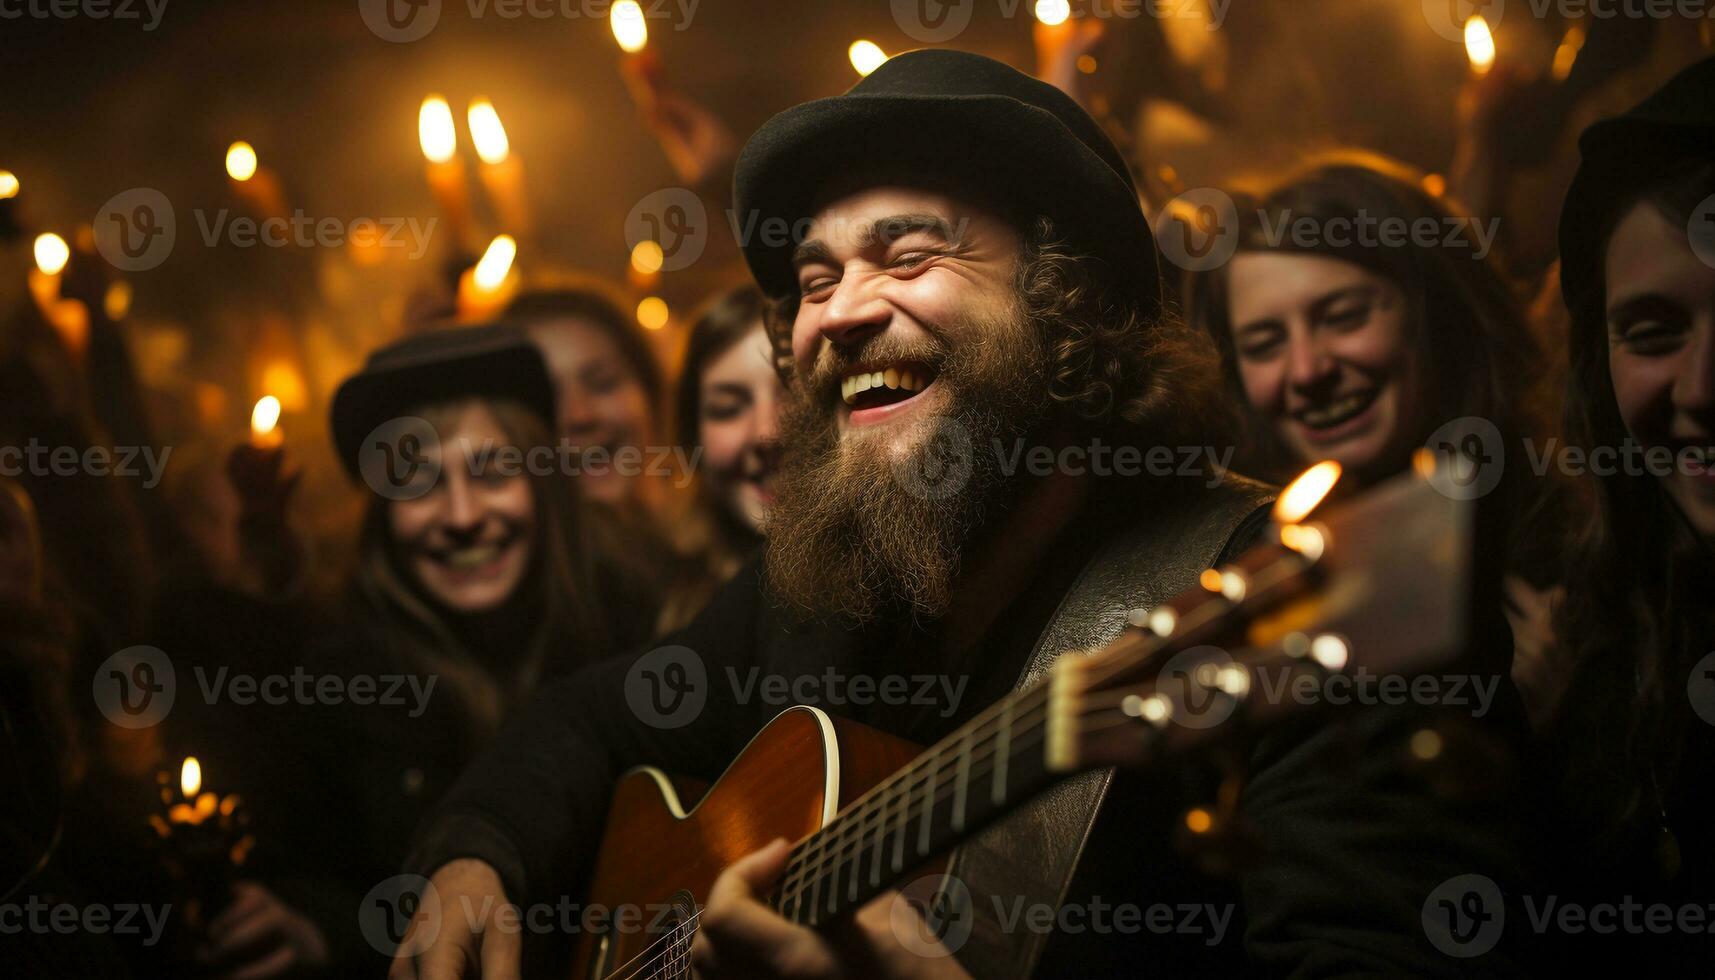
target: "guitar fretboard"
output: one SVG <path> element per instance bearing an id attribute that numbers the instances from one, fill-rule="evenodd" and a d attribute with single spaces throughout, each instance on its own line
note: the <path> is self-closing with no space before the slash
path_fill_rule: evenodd
<path id="1" fill-rule="evenodd" d="M 822 830 L 796 845 L 774 898 L 775 909 L 797 924 L 817 925 L 863 904 L 892 885 L 901 875 L 947 849 L 1057 779 L 1045 762 L 1049 685 L 1039 684 L 1009 696 L 954 732 L 842 812 Z"/>

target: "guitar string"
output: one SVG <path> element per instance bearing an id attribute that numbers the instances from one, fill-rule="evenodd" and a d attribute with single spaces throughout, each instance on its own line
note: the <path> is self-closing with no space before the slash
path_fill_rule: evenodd
<path id="1" fill-rule="evenodd" d="M 624 970 L 638 959 L 648 955 L 652 949 L 665 944 L 679 943 L 683 947 L 684 931 L 694 927 L 702 912 L 698 909 L 674 926 L 667 936 L 661 937 L 627 963 L 621 966 L 619 970 Z M 634 980 L 664 957 L 675 956 L 681 959 L 689 956 L 689 947 L 684 947 L 678 953 L 672 948 L 659 951 L 652 956 L 635 971 L 625 976 L 624 980 Z M 1044 727 L 1040 724 L 1032 723 L 1017 743 L 1019 747 L 1027 749 L 1039 744 L 1040 739 L 1030 738 Z M 981 760 L 973 760 L 973 773 L 978 776 L 991 775 L 995 767 L 981 767 L 997 753 L 991 752 Z M 953 795 L 950 790 L 947 794 L 938 793 L 934 803 L 928 804 L 927 808 L 930 812 Z M 923 810 L 912 811 L 908 800 L 908 815 L 905 822 L 908 823 L 923 816 Z M 610 980 L 620 977 L 617 971 L 609 976 Z M 838 859 L 841 864 L 848 863 L 845 856 Z M 847 856 L 857 852 L 846 852 Z"/>
<path id="2" fill-rule="evenodd" d="M 900 799 L 899 786 L 902 780 L 910 779 L 905 793 L 906 813 L 903 823 L 907 824 L 932 812 L 942 802 L 957 792 L 951 786 L 945 795 L 937 793 L 935 801 L 926 803 L 926 811 L 912 811 L 911 792 L 924 781 L 914 777 L 922 775 L 923 764 L 908 767 L 869 791 L 847 810 L 848 820 L 857 819 L 859 823 L 848 826 L 834 825 L 815 834 L 805 843 L 839 841 L 839 853 L 823 852 L 815 865 L 800 862 L 801 858 L 822 847 L 795 850 L 785 874 L 800 879 L 794 892 L 781 896 L 781 901 L 802 896 L 803 873 L 808 870 L 820 871 L 828 866 L 827 856 L 832 855 L 836 864 L 844 866 L 867 845 L 860 834 L 856 841 L 845 838 L 852 828 L 867 828 L 870 813 L 879 812 L 884 827 L 888 809 L 886 800 L 878 810 L 870 798 L 881 792 L 887 793 L 887 802 Z M 928 753 L 929 761 L 940 761 L 942 747 L 976 738 L 989 725 L 995 721 L 1009 702 L 1016 708 L 1031 699 L 1040 698 L 1043 703 L 1029 707 L 1026 717 L 1030 720 L 1024 734 L 1028 737 L 1043 727 L 1041 720 L 1033 717 L 1035 711 L 1047 709 L 1046 693 L 1052 685 L 1042 682 L 1022 693 L 991 705 L 960 732 L 944 740 Z M 1141 650 L 1117 652 L 1115 656 L 1090 660 L 1087 669 L 1087 684 L 1094 685 L 1110 679 L 1122 671 L 1131 669 L 1158 653 L 1166 644 L 1150 642 Z M 674 927 L 669 936 L 657 941 L 621 966 L 621 970 L 662 943 L 680 940 L 679 932 L 694 926 L 702 911 L 698 909 Z M 977 752 L 993 743 L 984 736 L 985 742 L 973 752 L 968 768 L 976 776 L 992 775 L 994 767 L 981 768 L 982 764 L 998 754 L 997 748 L 978 759 Z M 1187 618 L 1215 607 L 1237 605 L 1216 600 L 1199 604 L 1180 618 Z M 1112 699 L 1111 704 L 1123 703 L 1128 694 L 1085 691 L 1083 697 Z M 669 950 L 654 956 L 625 979 L 635 978 Z M 959 764 L 958 760 L 936 766 L 936 778 L 951 765 Z M 1016 747 L 1029 748 L 1038 743 L 1020 737 Z M 1287 563 L 1278 562 L 1273 566 L 1266 566 L 1257 572 L 1276 570 Z M 1121 635 L 1138 636 L 1134 627 Z M 681 961 L 690 954 L 688 945 L 680 956 Z M 1021 719 L 1014 717 L 1009 724 L 1015 728 Z M 846 850 L 846 844 L 856 844 L 856 849 Z M 1146 640 L 1155 640 L 1148 634 L 1142 634 Z M 858 807 L 864 807 L 866 812 L 858 813 Z M 617 971 L 609 977 L 619 976 Z"/>

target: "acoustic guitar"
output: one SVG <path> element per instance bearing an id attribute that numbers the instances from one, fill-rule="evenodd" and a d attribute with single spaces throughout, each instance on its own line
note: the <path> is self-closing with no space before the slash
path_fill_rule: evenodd
<path id="1" fill-rule="evenodd" d="M 929 874 L 952 847 L 1061 779 L 1092 769 L 1139 766 L 1265 725 L 1304 708 L 1291 698 L 1265 698 L 1258 674 L 1317 680 L 1363 667 L 1373 674 L 1408 676 L 1433 669 L 1458 654 L 1467 634 L 1474 506 L 1426 452 L 1414 472 L 1309 517 L 1338 476 L 1336 464 L 1319 464 L 1281 494 L 1265 541 L 1228 567 L 1204 571 L 1196 588 L 1157 608 L 1130 610 L 1124 634 L 1100 651 L 1063 655 L 1045 677 L 990 707 L 928 750 L 805 705 L 787 709 L 766 726 L 689 811 L 666 773 L 646 766 L 626 774 L 616 786 L 588 893 L 589 906 L 638 913 L 580 937 L 572 972 L 576 980 L 634 980 L 690 977 L 689 955 L 702 905 L 722 870 L 778 837 L 797 842 L 769 903 L 786 919 L 815 928 L 832 922 L 906 880 Z M 945 895 L 926 895 L 922 903 L 933 908 Z"/>

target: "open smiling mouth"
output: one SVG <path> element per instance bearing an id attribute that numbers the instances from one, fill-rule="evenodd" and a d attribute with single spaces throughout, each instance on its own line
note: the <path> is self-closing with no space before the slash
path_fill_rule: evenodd
<path id="1" fill-rule="evenodd" d="M 422 554 L 431 561 L 455 573 L 467 573 L 487 568 L 505 555 L 520 538 L 518 529 L 511 529 L 502 536 L 494 540 L 453 547 L 423 547 Z"/>
<path id="2" fill-rule="evenodd" d="M 1315 430 L 1329 430 L 1358 417 L 1374 403 L 1379 394 L 1379 389 L 1373 388 L 1366 391 L 1346 395 L 1319 406 L 1303 409 L 1292 416 L 1305 427 Z"/>
<path id="3" fill-rule="evenodd" d="M 938 374 L 936 369 L 920 362 L 903 362 L 883 365 L 866 365 L 860 370 L 852 370 L 841 376 L 841 396 L 844 404 L 850 408 L 855 418 L 861 414 L 875 414 L 871 410 L 893 408 L 915 399 L 933 384 Z"/>

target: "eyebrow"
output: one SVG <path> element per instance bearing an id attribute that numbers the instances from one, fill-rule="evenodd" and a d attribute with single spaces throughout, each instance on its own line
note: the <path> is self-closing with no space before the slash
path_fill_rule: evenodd
<path id="1" fill-rule="evenodd" d="M 1606 318 L 1611 325 L 1617 320 L 1648 316 L 1666 318 L 1682 312 L 1684 308 L 1681 304 L 1667 296 L 1656 292 L 1646 292 L 1624 298 L 1611 305 L 1606 312 Z"/>
<path id="2" fill-rule="evenodd" d="M 916 232 L 929 232 L 949 243 L 958 239 L 954 227 L 938 215 L 927 213 L 903 213 L 880 217 L 858 232 L 856 243 L 859 249 L 866 250 L 880 244 L 890 244 L 907 235 Z M 792 264 L 796 267 L 816 262 L 833 263 L 832 250 L 821 239 L 814 239 L 797 245 L 792 255 Z"/>

